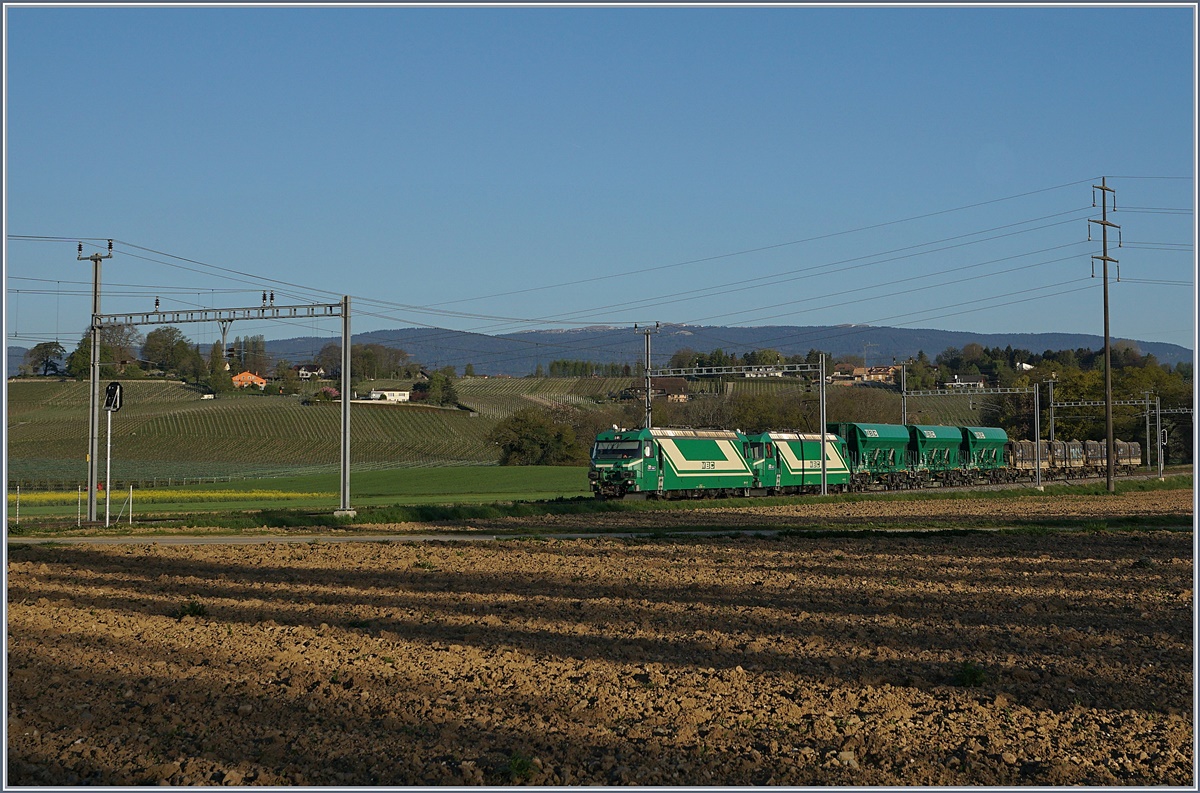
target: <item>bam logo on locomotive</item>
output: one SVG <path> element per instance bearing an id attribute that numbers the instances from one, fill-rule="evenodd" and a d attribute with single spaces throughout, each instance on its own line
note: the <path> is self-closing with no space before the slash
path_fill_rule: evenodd
<path id="1" fill-rule="evenodd" d="M 749 468 L 734 444 L 728 440 L 682 441 L 689 446 L 688 453 L 680 449 L 675 440 L 662 438 L 659 442 L 666 457 L 678 474 L 683 476 L 713 472 L 738 473 L 749 472 Z M 694 459 L 702 456 L 709 459 Z"/>
<path id="2" fill-rule="evenodd" d="M 792 447 L 792 443 L 784 441 L 777 444 L 780 453 L 780 457 L 786 465 L 791 473 L 799 473 L 805 470 L 819 470 L 821 466 L 821 459 L 813 459 L 801 460 Z M 846 472 L 848 469 L 845 462 L 834 443 L 826 442 L 826 472 Z"/>

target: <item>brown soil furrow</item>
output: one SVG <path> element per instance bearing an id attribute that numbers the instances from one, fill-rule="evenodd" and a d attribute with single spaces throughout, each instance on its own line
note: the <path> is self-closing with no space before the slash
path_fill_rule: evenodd
<path id="1" fill-rule="evenodd" d="M 8 780 L 13 785 L 534 785 L 627 784 L 656 785 L 1193 785 L 1193 570 L 1191 532 L 1137 532 L 709 539 L 230 545 L 10 546 L 8 570 Z M 1104 499 L 1028 499 L 1042 509 L 1079 511 L 1098 501 L 1142 514 L 1181 506 L 1170 492 Z M 823 514 L 833 505 L 711 511 L 727 523 Z M 890 504 L 927 511 L 938 502 Z"/>

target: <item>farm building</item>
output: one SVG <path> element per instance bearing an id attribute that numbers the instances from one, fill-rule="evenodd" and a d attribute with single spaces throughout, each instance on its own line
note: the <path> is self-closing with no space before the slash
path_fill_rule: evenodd
<path id="1" fill-rule="evenodd" d="M 406 390 L 374 389 L 369 392 L 368 400 L 379 400 L 391 402 L 406 402 L 410 401 L 411 392 Z"/>
<path id="2" fill-rule="evenodd" d="M 652 398 L 665 396 L 669 402 L 686 402 L 689 398 L 688 382 L 682 377 L 651 378 Z M 620 395 L 620 399 L 645 399 L 645 385 L 623 389 Z"/>
<path id="3" fill-rule="evenodd" d="M 252 386 L 256 386 L 261 390 L 265 389 L 267 381 L 263 378 L 247 370 L 232 377 L 233 385 L 238 388 L 247 388 Z"/>

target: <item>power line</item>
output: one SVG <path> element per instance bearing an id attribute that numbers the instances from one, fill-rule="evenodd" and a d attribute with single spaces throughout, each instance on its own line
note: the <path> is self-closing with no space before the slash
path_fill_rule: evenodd
<path id="1" fill-rule="evenodd" d="M 587 319 L 576 320 L 575 324 L 594 324 L 601 321 L 586 313 L 617 308 L 628 309 L 665 305 L 755 289 L 782 284 L 826 274 L 834 268 L 855 262 L 862 262 L 850 268 L 844 268 L 838 272 L 884 264 L 928 254 L 937 253 L 1075 222 L 1079 219 L 1072 218 L 1043 226 L 998 235 L 968 242 L 963 242 L 923 251 L 916 250 L 1002 229 L 1068 214 L 1076 214 L 1091 208 L 1080 208 L 983 230 L 903 247 L 795 269 L 751 279 L 746 279 L 628 301 L 550 315 L 538 321 L 547 321 L 564 317 L 584 315 Z M 913 252 L 865 263 L 863 260 L 906 251 Z"/>
<path id="2" fill-rule="evenodd" d="M 854 323 L 857 327 L 848 328 L 844 332 L 832 333 L 811 337 L 810 342 L 826 341 L 867 332 L 878 332 L 881 323 L 891 323 L 895 326 L 903 326 L 985 310 L 989 310 L 1032 301 L 1056 297 L 1097 287 L 1099 285 L 1090 284 L 1082 287 L 1008 301 L 1003 303 L 941 314 L 925 315 L 930 309 L 876 318 Z M 995 295 L 973 301 L 957 302 L 955 307 L 982 302 L 996 298 L 1008 297 L 1077 282 L 1081 280 L 1090 281 L 1090 278 L 1063 282 L 1046 286 L 999 295 Z M 789 334 L 758 341 L 762 346 L 795 338 L 800 334 Z M 923 315 L 911 320 L 900 322 L 895 321 L 907 317 L 912 317 L 919 314 Z"/>
<path id="3" fill-rule="evenodd" d="M 1033 254 L 1020 254 L 1018 255 L 949 269 L 937 272 L 847 290 L 770 305 L 756 307 L 748 310 L 708 316 L 700 318 L 689 319 L 686 324 L 701 324 L 716 319 L 721 319 L 760 310 L 811 302 L 867 290 L 888 287 L 907 282 L 944 275 L 985 266 L 999 262 Z M 956 285 L 1044 266 L 1077 258 L 1080 254 L 1072 255 L 970 277 L 955 279 L 950 284 L 940 283 L 865 298 L 862 302 L 866 302 L 929 290 L 949 285 Z M 791 315 L 795 310 L 779 314 L 755 317 L 748 320 L 756 322 Z M 823 310 L 853 304 L 857 301 L 845 301 L 841 303 L 820 305 L 817 310 Z M 1077 243 L 1072 243 L 1067 246 L 1056 246 L 1045 251 L 1060 249 Z"/>
<path id="4" fill-rule="evenodd" d="M 236 289 L 232 288 L 216 289 L 209 287 L 181 287 L 177 285 L 151 285 L 113 282 L 108 286 L 137 288 L 152 293 L 156 290 L 175 290 L 182 293 L 194 293 L 199 290 L 204 291 L 215 291 L 225 293 L 255 293 L 259 289 Z M 8 275 L 7 280 L 14 280 L 90 286 L 90 282 L 76 280 L 40 278 Z"/>
<path id="5" fill-rule="evenodd" d="M 693 290 L 671 293 L 653 298 L 645 298 L 637 301 L 583 309 L 565 314 L 554 315 L 538 318 L 503 317 L 477 313 L 438 310 L 433 307 L 482 298 L 468 298 L 423 306 L 415 306 L 378 300 L 374 298 L 355 298 L 355 300 L 370 305 L 398 309 L 402 311 L 458 318 L 484 320 L 520 326 L 524 325 L 547 324 L 571 325 L 594 324 L 607 321 L 594 318 L 594 312 L 616 307 L 625 309 L 643 307 L 650 305 L 663 305 L 662 301 L 669 298 L 671 302 L 681 302 L 686 299 L 698 299 L 706 295 L 699 293 L 710 293 L 731 285 L 727 284 Z M 714 260 L 808 242 L 856 233 L 997 203 L 1074 186 L 1091 180 L 1080 181 L 1063 184 L 1004 197 L 910 217 L 812 237 L 805 239 L 754 248 L 706 257 L 685 262 L 679 262 L 631 271 L 625 275 L 639 274 L 688 264 Z M 122 246 L 173 259 L 224 273 L 221 277 L 246 283 L 258 288 L 264 283 L 279 284 L 299 290 L 303 293 L 292 295 L 299 300 L 310 299 L 307 294 L 319 293 L 333 296 L 333 291 L 312 288 L 277 279 L 261 277 L 232 268 L 215 265 L 124 241 L 119 241 Z M 756 286 L 748 285 L 739 287 L 739 291 L 773 286 L 802 277 L 812 277 L 812 275 L 797 276 L 797 273 L 811 272 L 818 269 L 836 267 L 839 263 L 829 264 L 758 277 L 755 281 L 760 282 Z M 596 278 L 543 286 L 492 295 L 488 297 L 498 297 L 543 289 L 575 285 L 619 276 L 623 274 L 612 274 Z M 37 235 L 9 235 L 9 239 L 58 242 L 84 239 L 90 241 L 102 241 L 107 238 L 56 237 Z M 416 321 L 409 317 L 401 317 L 388 313 L 359 312 L 371 316 L 398 321 L 429 328 L 437 327 Z M 199 270 L 170 262 L 166 262 L 126 251 L 129 256 L 170 266 L 189 271 L 210 274 L 205 270 Z M 996 229 L 990 229 L 911 246 L 907 249 L 914 249 L 936 245 L 946 241 L 979 235 Z M 566 350 L 603 350 L 611 348 L 562 344 L 553 346 Z M 1069 211 L 995 228 L 1006 228 L 1079 211 Z M 878 253 L 856 258 L 860 260 L 885 255 Z M 581 318 L 573 320 L 562 319 L 562 317 L 580 317 L 585 315 L 591 317 L 585 320 Z M 1037 229 L 1027 229 L 1012 233 L 1017 234 Z M 885 262 L 872 262 L 860 266 L 868 266 Z M 976 244 L 985 240 L 977 240 L 966 244 Z M 690 294 L 698 294 L 696 298 L 686 298 Z M 469 329 L 461 332 L 471 332 L 479 329 Z M 935 249 L 923 253 L 936 253 Z M 614 335 L 625 331 L 614 331 Z M 793 277 L 779 280 L 788 275 Z M 627 326 L 628 321 L 619 323 Z M 856 260 L 851 258 L 843 263 Z M 1058 224 L 1048 224 L 1045 228 Z M 1012 235 L 999 235 L 998 238 Z M 482 351 L 475 351 L 481 354 L 487 354 Z M 547 346 L 539 343 L 538 346 Z M 204 290 L 212 292 L 217 290 Z"/>
<path id="6" fill-rule="evenodd" d="M 641 273 L 703 261 L 709 261 L 736 255 L 835 237 L 941 215 L 1029 196 L 1073 186 L 1089 180 L 1080 181 L 1029 191 L 1009 196 L 928 213 L 898 220 L 875 224 L 854 229 L 815 236 L 807 239 L 756 248 L 730 254 L 722 254 L 695 260 L 633 271 L 626 274 Z M 199 260 L 181 256 L 123 240 L 115 240 L 123 246 L 188 263 L 234 275 L 239 277 L 224 276 L 233 280 L 260 286 L 264 282 L 288 286 L 305 291 L 331 295 L 336 294 L 330 290 L 313 289 L 282 280 L 260 277 L 238 270 L 208 263 Z M 436 311 L 433 307 L 463 301 L 463 300 L 440 303 L 425 307 L 391 303 L 386 305 L 411 311 L 439 316 L 455 316 L 459 318 L 484 319 L 510 323 L 528 324 L 543 324 L 547 322 L 558 324 L 584 324 L 580 321 L 568 322 L 559 320 L 563 315 L 555 315 L 535 319 L 508 317 L 499 317 L 461 312 Z M 596 279 L 587 279 L 556 285 L 551 285 L 512 292 L 496 294 L 488 297 L 497 297 L 540 289 L 571 285 L 617 276 L 617 274 Z M 14 239 L 21 239 L 55 241 L 64 241 L 76 239 L 71 237 L 59 237 L 44 235 L 8 235 Z M 201 272 L 185 266 L 148 258 L 127 252 L 127 255 L 190 271 Z M 602 310 L 599 307 L 571 313 L 576 316 L 588 311 Z M 985 232 L 974 232 L 947 239 L 957 239 Z M 295 295 L 296 299 L 312 299 L 302 295 Z M 763 280 L 779 276 L 765 276 L 756 280 Z M 596 323 L 596 319 L 589 319 L 588 324 Z M 365 300 L 380 304 L 367 298 L 355 298 Z M 722 287 L 710 287 L 709 290 L 718 289 Z M 637 301 L 645 304 L 650 300 Z M 86 238 L 90 240 L 105 238 Z M 836 262 L 827 266 L 836 266 Z M 938 244 L 934 242 L 923 245 Z M 600 307 L 609 308 L 613 306 Z"/>
<path id="7" fill-rule="evenodd" d="M 1091 179 L 1086 179 L 1051 187 L 1043 188 L 1014 195 L 923 214 L 897 220 L 884 222 L 842 231 L 829 233 L 792 241 L 762 246 L 673 263 L 572 281 L 476 297 L 438 303 L 432 305 L 443 305 L 499 297 L 504 297 L 555 288 L 559 288 L 630 276 L 643 276 L 647 273 L 786 247 L 863 232 L 993 204 L 1087 183 Z"/>
<path id="8" fill-rule="evenodd" d="M 539 290 L 572 286 L 631 275 L 642 275 L 670 268 L 699 263 L 707 262 L 744 254 L 764 251 L 858 232 L 887 226 L 955 211 L 965 208 L 970 208 L 983 205 L 982 203 L 952 210 L 946 210 L 901 221 L 894 221 L 861 228 L 850 231 L 840 232 L 817 236 L 792 242 L 750 249 L 733 253 L 700 258 L 672 264 L 649 267 L 634 271 L 630 271 L 557 284 L 539 287 L 534 287 L 491 295 L 486 297 L 501 297 L 527 293 Z M 853 258 L 845 261 L 854 261 L 873 256 L 885 255 L 905 250 L 909 250 L 963 238 L 1036 221 L 1078 212 L 1083 210 L 1077 209 L 1065 212 L 1055 213 L 1042 217 L 988 229 L 955 236 L 887 251 Z M 433 305 L 446 305 L 452 303 L 484 299 L 483 297 L 478 297 L 440 303 Z M 800 272 L 800 270 L 794 270 L 772 276 L 763 276 L 752 280 L 762 280 L 791 272 Z M 727 285 L 708 286 L 706 290 L 716 290 L 722 288 Z M 835 262 L 815 267 L 833 267 L 843 262 Z M 999 235 L 992 239 L 997 239 L 1007 235 Z M 1029 229 L 1025 231 L 1032 231 L 1040 229 Z M 995 199 L 999 201 L 1008 199 Z M 985 204 L 994 202 L 982 202 Z M 1038 227 L 1047 228 L 1051 226 Z"/>

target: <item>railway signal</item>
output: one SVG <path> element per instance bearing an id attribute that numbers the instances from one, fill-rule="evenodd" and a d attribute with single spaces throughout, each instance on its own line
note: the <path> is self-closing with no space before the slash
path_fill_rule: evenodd
<path id="1" fill-rule="evenodd" d="M 123 389 L 121 383 L 117 382 L 111 382 L 106 389 L 106 396 L 104 405 L 104 409 L 110 413 L 120 410 L 122 405 L 123 393 Z"/>
<path id="2" fill-rule="evenodd" d="M 112 415 L 121 408 L 123 400 L 123 389 L 120 382 L 112 382 L 106 388 L 104 408 L 107 412 L 106 453 L 105 502 L 105 527 L 110 526 L 111 459 L 112 431 Z"/>

